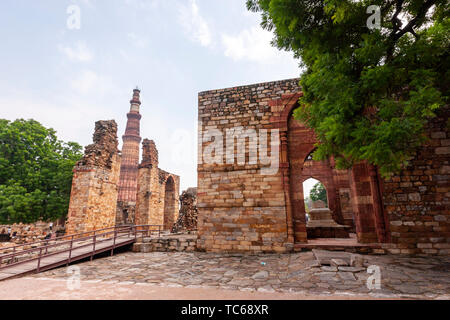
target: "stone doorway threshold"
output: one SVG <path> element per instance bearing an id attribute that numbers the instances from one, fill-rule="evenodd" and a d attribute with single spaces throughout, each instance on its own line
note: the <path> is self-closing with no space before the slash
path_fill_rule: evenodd
<path id="1" fill-rule="evenodd" d="M 335 251 L 342 251 L 358 253 L 371 253 L 384 254 L 385 252 L 382 248 L 380 244 L 375 243 L 373 244 L 359 243 L 353 233 L 351 237 L 346 239 L 342 238 L 330 238 L 308 239 L 308 243 L 298 243 L 294 245 L 294 251 L 298 252 L 306 250 L 319 249 Z"/>

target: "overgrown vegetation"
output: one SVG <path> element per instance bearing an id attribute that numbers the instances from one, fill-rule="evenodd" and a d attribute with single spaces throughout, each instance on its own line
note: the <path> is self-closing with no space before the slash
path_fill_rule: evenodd
<path id="1" fill-rule="evenodd" d="M 262 14 L 262 28 L 274 32 L 273 46 L 295 53 L 295 57 L 300 58 L 305 71 L 301 77 L 301 84 L 304 94 L 295 113 L 296 118 L 315 130 L 319 141 L 317 150 L 314 154 L 314 160 L 322 160 L 331 156 L 336 157 L 338 168 L 345 168 L 358 161 L 366 160 L 379 167 L 381 173 L 386 176 L 401 169 L 425 140 L 424 129 L 429 119 L 436 116 L 436 111 L 448 103 L 449 72 L 450 68 L 449 54 L 449 8 L 447 0 L 363 0 L 359 1 L 343 0 L 247 0 L 248 9 Z M 372 14 L 366 10 L 374 5 L 380 9 L 381 24 L 379 28 L 369 28 L 367 23 Z"/>
<path id="2" fill-rule="evenodd" d="M 55 220 L 66 215 L 69 203 L 71 188 L 73 166 L 82 156 L 82 147 L 74 142 L 65 143 L 57 139 L 56 132 L 43 126 L 38 122 L 33 120 L 17 120 L 13 122 L 6 120 L 0 119 L 0 224 L 20 223 L 29 223 L 41 220 Z"/>

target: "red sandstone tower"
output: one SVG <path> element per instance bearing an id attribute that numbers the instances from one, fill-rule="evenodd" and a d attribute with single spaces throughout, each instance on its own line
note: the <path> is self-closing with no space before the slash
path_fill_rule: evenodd
<path id="1" fill-rule="evenodd" d="M 140 144 L 141 140 L 140 133 L 140 121 L 142 116 L 139 112 L 141 103 L 140 98 L 140 89 L 135 89 L 133 93 L 133 97 L 129 104 L 131 104 L 130 111 L 127 115 L 128 120 L 125 133 L 123 137 L 122 158 L 120 175 L 118 201 L 116 224 L 123 224 L 134 223 L 134 219 L 137 193 L 138 170 L 140 154 Z"/>

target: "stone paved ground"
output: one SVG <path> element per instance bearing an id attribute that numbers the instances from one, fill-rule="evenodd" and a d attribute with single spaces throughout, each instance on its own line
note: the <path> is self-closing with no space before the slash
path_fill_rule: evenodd
<path id="1" fill-rule="evenodd" d="M 205 288 L 267 293 L 295 293 L 320 296 L 361 296 L 381 298 L 450 299 L 450 257 L 411 257 L 387 255 L 383 256 L 366 256 L 370 265 L 378 265 L 381 270 L 381 289 L 370 291 L 365 283 L 370 275 L 366 272 L 336 272 L 333 268 L 318 266 L 312 251 L 303 253 L 276 255 L 225 255 L 201 253 L 127 253 L 79 264 L 82 281 L 100 281 L 108 285 L 116 283 L 141 285 L 148 284 L 166 287 Z M 58 279 L 68 279 L 67 268 L 60 268 L 33 276 L 35 278 Z"/>

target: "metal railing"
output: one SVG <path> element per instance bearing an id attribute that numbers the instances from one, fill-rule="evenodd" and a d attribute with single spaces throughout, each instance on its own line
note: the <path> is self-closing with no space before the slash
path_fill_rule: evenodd
<path id="1" fill-rule="evenodd" d="M 124 244 L 116 241 L 121 239 L 131 243 L 137 241 L 139 234 L 142 238 L 154 235 L 161 236 L 162 225 L 132 225 L 130 226 L 119 226 L 90 231 L 76 234 L 59 237 L 54 239 L 44 240 L 32 243 L 24 244 L 8 248 L 8 250 L 13 250 L 13 252 L 8 254 L 0 255 L 0 271 L 7 268 L 10 268 L 35 261 L 37 273 L 41 271 L 41 263 L 42 259 L 64 253 L 68 253 L 68 258 L 62 258 L 57 264 L 69 264 L 78 256 L 73 257 L 73 251 L 92 246 L 90 253 L 91 261 L 96 253 L 99 244 L 112 240 L 112 244 L 102 249 L 102 253 L 111 249 L 111 256 L 118 245 Z M 83 258 L 89 257 L 89 254 L 84 254 Z M 25 256 L 24 260 L 19 258 Z"/>

